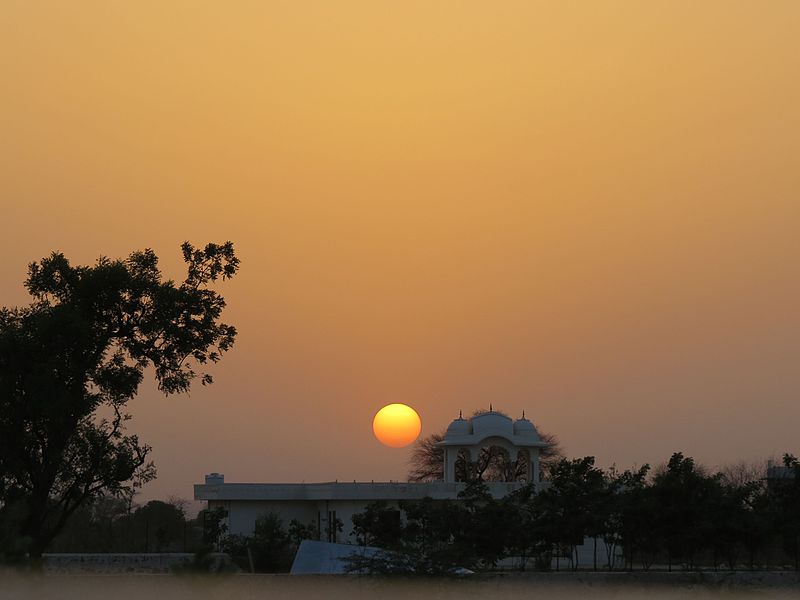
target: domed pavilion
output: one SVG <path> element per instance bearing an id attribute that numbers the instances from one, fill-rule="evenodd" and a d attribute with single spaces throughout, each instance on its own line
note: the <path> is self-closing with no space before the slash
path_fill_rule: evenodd
<path id="1" fill-rule="evenodd" d="M 540 480 L 539 475 L 539 452 L 550 444 L 542 441 L 534 424 L 523 415 L 520 419 L 514 420 L 501 412 L 493 411 L 490 406 L 490 411 L 479 413 L 468 419 L 464 419 L 461 414 L 448 426 L 444 439 L 436 445 L 444 449 L 444 482 L 456 483 L 456 464 L 460 456 L 466 461 L 467 465 L 474 465 L 483 449 L 497 447 L 508 454 L 509 459 L 513 461 L 523 458 L 527 468 L 526 481 L 538 484 Z"/>

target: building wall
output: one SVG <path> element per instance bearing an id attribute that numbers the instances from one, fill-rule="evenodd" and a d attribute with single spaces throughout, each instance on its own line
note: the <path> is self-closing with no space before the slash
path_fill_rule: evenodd
<path id="1" fill-rule="evenodd" d="M 231 534 L 252 535 L 257 518 L 268 513 L 276 513 L 282 520 L 286 530 L 294 518 L 305 525 L 316 524 L 319 532 L 319 540 L 343 543 L 356 543 L 352 534 L 352 516 L 365 510 L 367 505 L 377 500 L 385 501 L 389 506 L 396 506 L 400 500 L 415 500 L 427 497 L 435 499 L 455 499 L 467 484 L 441 482 L 419 483 L 384 482 L 358 483 L 332 482 L 316 484 L 226 484 L 220 475 L 214 481 L 195 486 L 195 499 L 208 501 L 209 509 L 221 507 L 227 511 L 228 530 Z M 488 484 L 489 492 L 497 499 L 521 487 L 525 484 L 512 482 L 495 482 Z M 342 532 L 329 531 L 329 522 L 334 516 L 342 522 Z M 536 489 L 543 489 L 546 485 L 538 484 Z"/>
<path id="2" fill-rule="evenodd" d="M 301 523 L 306 524 L 317 521 L 317 503 L 313 501 L 268 501 L 217 500 L 209 502 L 209 508 L 213 509 L 221 506 L 228 512 L 227 521 L 229 533 L 251 536 L 254 532 L 255 522 L 258 517 L 271 513 L 275 513 L 282 519 L 284 527 L 287 531 L 291 520 L 296 519 Z"/>
<path id="3" fill-rule="evenodd" d="M 355 543 L 355 539 L 352 535 L 352 516 L 365 510 L 370 501 L 362 500 L 333 500 L 311 501 L 289 500 L 267 501 L 217 500 L 210 500 L 209 509 L 222 507 L 228 512 L 227 521 L 229 534 L 253 535 L 256 519 L 269 513 L 275 513 L 282 519 L 284 528 L 287 532 L 290 522 L 294 519 L 305 525 L 314 524 L 318 527 L 320 540 L 342 543 Z M 342 531 L 334 532 L 329 536 L 329 517 L 335 517 L 342 522 Z"/>

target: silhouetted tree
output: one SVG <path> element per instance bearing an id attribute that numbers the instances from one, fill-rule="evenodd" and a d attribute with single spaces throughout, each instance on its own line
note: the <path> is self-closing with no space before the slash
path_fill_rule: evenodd
<path id="1" fill-rule="evenodd" d="M 156 475 L 148 458 L 150 448 L 125 431 L 127 402 L 136 395 L 146 367 L 152 366 L 160 390 L 167 394 L 187 391 L 197 376 L 205 384 L 213 382 L 211 376 L 196 369 L 216 360 L 233 345 L 236 330 L 218 321 L 225 304 L 223 297 L 208 288 L 209 283 L 234 276 L 239 266 L 231 242 L 196 249 L 187 242 L 181 247 L 188 272 L 181 284 L 163 279 L 153 250 L 137 251 L 124 260 L 99 259 L 94 266 L 72 266 L 62 253 L 30 264 L 25 285 L 34 300 L 28 307 L 0 309 L 0 521 L 32 559 L 36 560 L 77 509 L 99 495 L 120 495 L 130 491 L 137 477 L 141 483 Z"/>
<path id="2" fill-rule="evenodd" d="M 510 503 L 497 500 L 492 497 L 484 481 L 478 479 L 467 483 L 466 487 L 458 496 L 464 513 L 460 534 L 457 540 L 464 550 L 461 555 L 473 557 L 476 564 L 484 568 L 495 568 L 497 564 L 506 554 L 511 541 L 510 533 L 518 525 L 513 521 L 518 512 Z"/>
<path id="3" fill-rule="evenodd" d="M 304 540 L 319 540 L 319 531 L 316 523 L 312 522 L 305 524 L 296 519 L 292 519 L 289 526 L 288 533 L 291 542 L 295 547 L 299 547 L 300 543 Z"/>
<path id="4" fill-rule="evenodd" d="M 508 512 L 511 525 L 504 533 L 503 537 L 507 555 L 519 557 L 519 569 L 525 571 L 529 560 L 533 557 L 536 568 L 540 570 L 549 570 L 552 560 L 552 550 L 554 542 L 554 531 L 542 513 L 543 506 L 538 502 L 533 484 L 529 484 L 506 496 L 501 500 Z"/>
<path id="5" fill-rule="evenodd" d="M 352 534 L 359 545 L 368 546 L 375 546 L 386 549 L 393 549 L 399 544 L 402 533 L 402 527 L 400 517 L 400 511 L 396 508 L 390 507 L 386 501 L 376 501 L 368 504 L 363 512 L 352 515 L 353 530 Z"/>
<path id="6" fill-rule="evenodd" d="M 541 515 L 551 521 L 556 528 L 557 542 L 570 548 L 573 568 L 578 568 L 576 547 L 582 544 L 585 537 L 602 534 L 602 504 L 606 492 L 605 477 L 602 470 L 594 466 L 594 456 L 571 460 L 563 459 L 553 467 L 551 475 L 551 486 L 539 494 L 538 500 L 544 507 Z"/>
<path id="7" fill-rule="evenodd" d="M 406 520 L 402 535 L 400 555 L 409 559 L 400 561 L 400 565 L 410 565 L 412 571 L 421 574 L 430 574 L 445 573 L 456 567 L 474 565 L 475 558 L 463 540 L 465 516 L 463 507 L 451 500 L 434 500 L 429 497 L 418 500 L 400 502 L 400 508 L 405 512 Z"/>
<path id="8" fill-rule="evenodd" d="M 253 536 L 237 535 L 230 535 L 222 539 L 221 546 L 242 569 L 250 571 L 251 563 L 253 570 L 257 572 L 284 572 L 289 570 L 292 560 L 291 541 L 288 533 L 284 530 L 282 521 L 276 513 L 268 513 L 257 518 L 255 524 Z"/>
<path id="9" fill-rule="evenodd" d="M 786 476 L 770 481 L 769 488 L 770 504 L 775 531 L 779 532 L 783 543 L 784 550 L 792 559 L 796 570 L 800 570 L 800 460 L 793 455 L 788 453 L 783 455 L 783 465 L 786 470 Z"/>
<path id="10" fill-rule="evenodd" d="M 650 465 L 645 465 L 636 470 L 627 470 L 620 473 L 614 467 L 606 473 L 607 494 L 601 517 L 604 521 L 601 533 L 606 550 L 607 566 L 609 570 L 614 570 L 617 550 L 621 546 L 628 556 L 632 556 L 633 551 L 644 545 L 641 538 L 647 535 L 642 518 L 636 511 L 639 504 L 647 501 L 643 494 Z"/>
<path id="11" fill-rule="evenodd" d="M 225 523 L 228 513 L 223 507 L 219 506 L 213 509 L 205 509 L 200 511 L 196 520 L 200 525 L 202 530 L 202 541 L 204 545 L 209 546 L 213 549 L 219 549 L 221 541 L 226 535 L 228 531 L 228 525 Z"/>
<path id="12" fill-rule="evenodd" d="M 719 487 L 722 476 L 718 474 L 710 476 L 689 457 L 684 457 L 683 453 L 674 453 L 664 471 L 655 474 L 651 488 L 656 505 L 656 511 L 653 517 L 653 527 L 659 536 L 661 545 L 666 551 L 670 570 L 675 559 L 681 559 L 687 568 L 694 568 L 697 555 L 708 543 L 709 520 L 715 508 L 714 503 L 719 494 Z"/>
<path id="13" fill-rule="evenodd" d="M 162 501 L 154 500 L 136 509 L 132 516 L 132 526 L 137 535 L 133 545 L 138 551 L 151 552 L 161 552 L 172 548 L 173 544 L 178 546 L 182 537 L 185 520 L 183 512 L 173 505 Z"/>

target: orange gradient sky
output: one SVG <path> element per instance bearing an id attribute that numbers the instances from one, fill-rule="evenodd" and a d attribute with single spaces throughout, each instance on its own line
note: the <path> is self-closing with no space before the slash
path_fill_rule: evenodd
<path id="1" fill-rule="evenodd" d="M 712 465 L 800 449 L 800 191 L 800 4 L 796 2 L 374 2 L 176 2 L 34 2 L 5 0 L 0 8 L 0 306 L 28 302 L 22 285 L 27 263 L 59 249 L 78 263 L 152 246 L 169 276 L 180 277 L 179 243 L 233 240 L 243 263 L 240 277 L 220 288 L 230 305 L 225 318 L 241 331 L 236 346 L 213 371 L 217 383 L 182 397 L 162 398 L 150 382 L 131 404 L 131 428 L 153 447 L 160 478 L 148 486 L 145 497 L 186 496 L 207 471 L 223 471 L 228 481 L 402 480 L 409 451 L 384 448 L 372 437 L 371 418 L 385 403 L 404 402 L 420 411 L 424 436 L 442 428 L 459 413 L 493 405 L 558 435 L 570 456 L 596 455 L 601 465 L 661 462 L 678 449 Z"/>

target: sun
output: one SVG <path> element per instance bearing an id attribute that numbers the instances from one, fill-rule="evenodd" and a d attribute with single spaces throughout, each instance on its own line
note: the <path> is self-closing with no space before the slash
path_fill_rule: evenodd
<path id="1" fill-rule="evenodd" d="M 407 446 L 416 440 L 421 430 L 421 421 L 417 412 L 409 406 L 399 403 L 394 403 L 385 406 L 377 412 L 373 420 L 373 431 L 376 437 L 382 444 L 394 448 L 399 448 Z"/>

